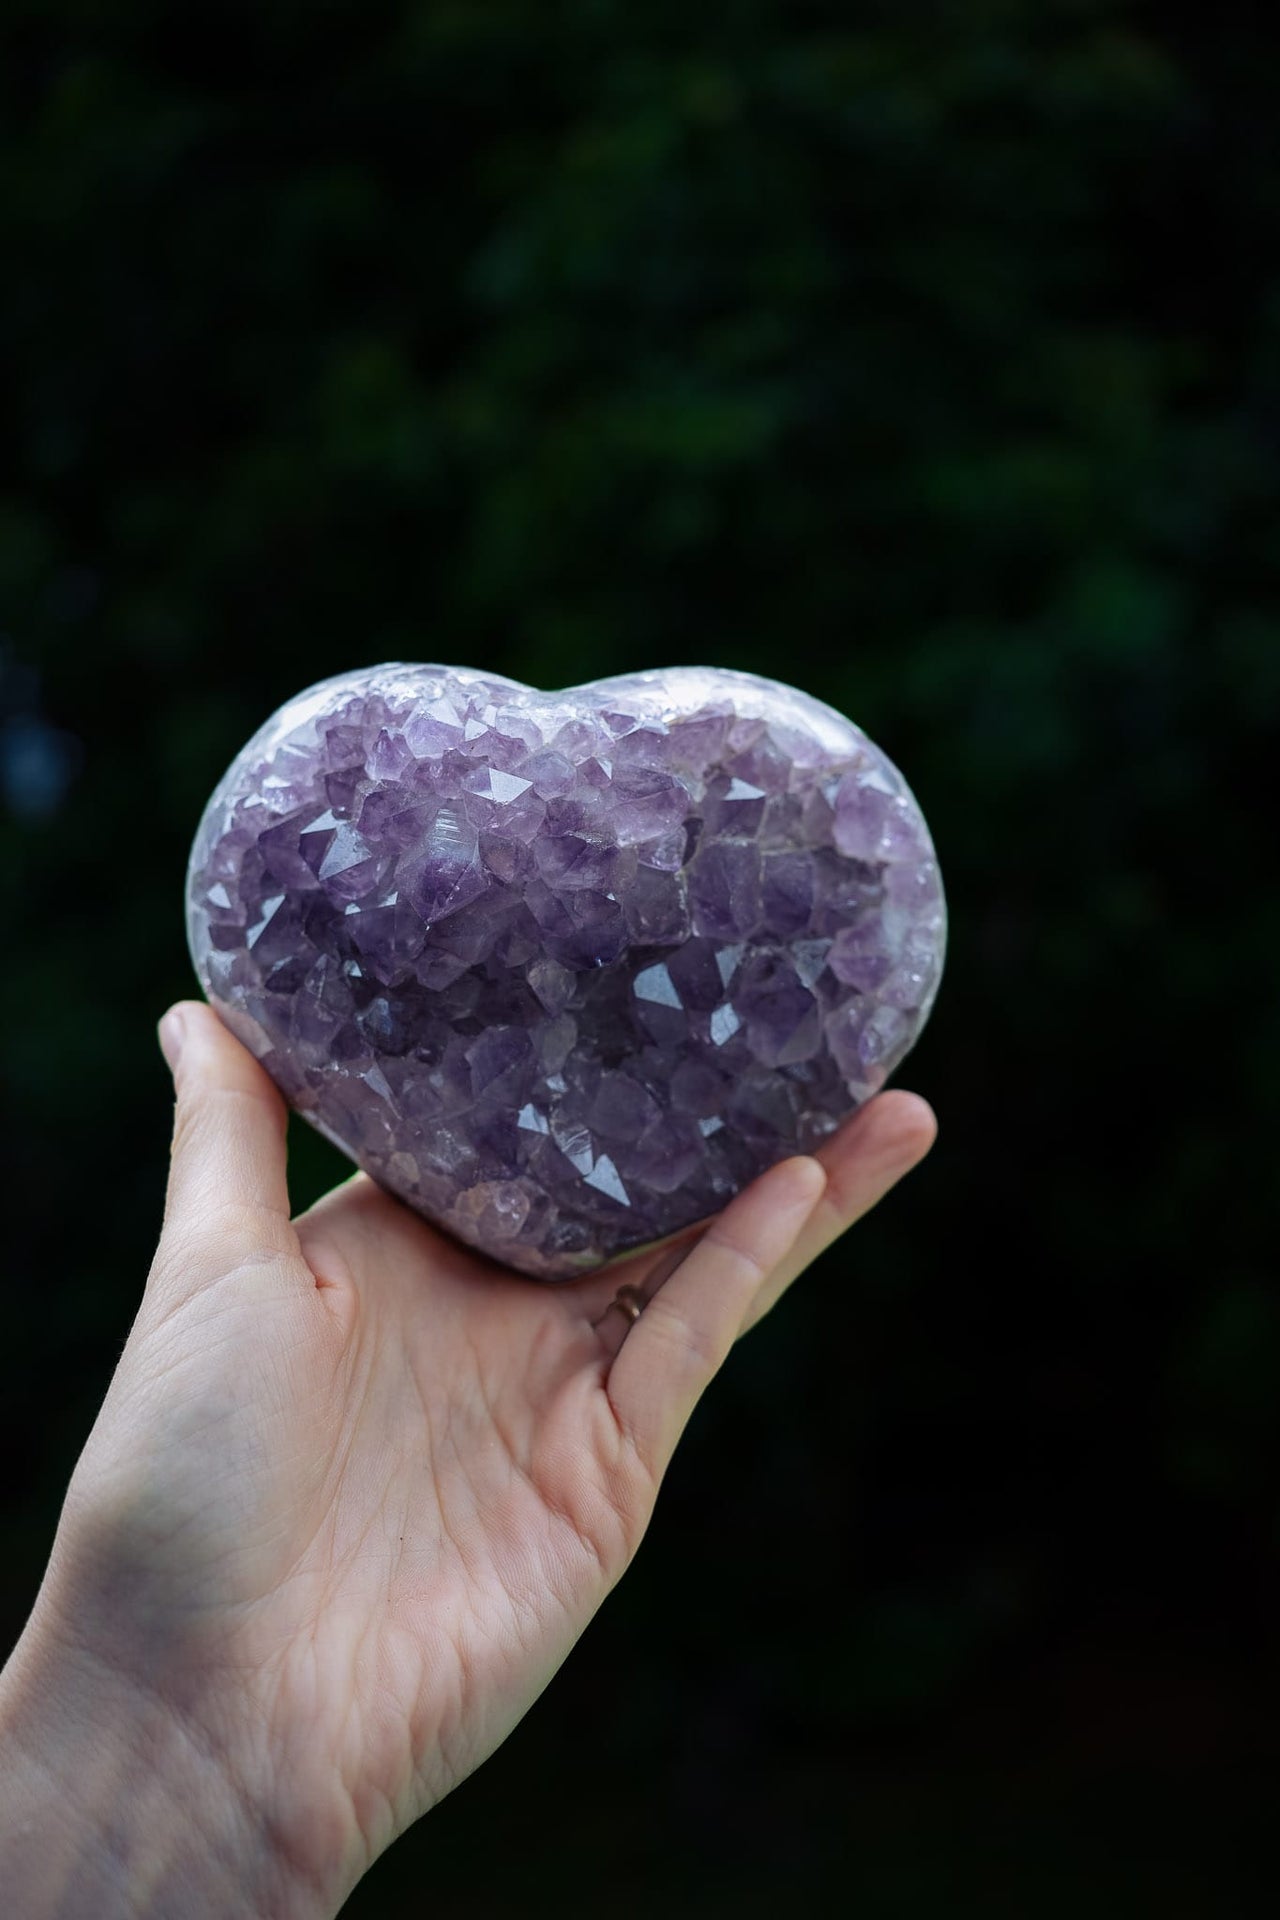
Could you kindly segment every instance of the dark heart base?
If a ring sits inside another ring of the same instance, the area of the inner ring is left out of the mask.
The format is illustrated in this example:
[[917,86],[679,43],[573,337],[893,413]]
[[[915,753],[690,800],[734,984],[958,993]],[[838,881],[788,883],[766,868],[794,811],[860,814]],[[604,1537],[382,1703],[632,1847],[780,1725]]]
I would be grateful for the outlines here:
[[568,1278],[714,1212],[768,1164],[816,1146],[886,1079],[920,1033],[940,977],[946,922],[932,840],[901,775],[855,726],[825,706],[784,686],[744,674],[691,668],[644,673],[548,695],[493,676],[437,666],[388,665],[323,682],[277,712],[238,757],[210,801],[195,840],[187,886],[192,956],[208,996],[298,1110],[390,1191],[464,1241],[529,1275]]

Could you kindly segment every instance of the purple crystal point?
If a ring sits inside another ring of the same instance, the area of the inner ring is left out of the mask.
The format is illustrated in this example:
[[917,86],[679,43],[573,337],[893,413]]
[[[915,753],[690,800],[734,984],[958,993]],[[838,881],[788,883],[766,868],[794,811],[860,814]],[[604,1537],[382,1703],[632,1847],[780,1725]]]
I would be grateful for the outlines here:
[[187,920],[193,958],[208,997],[302,1113],[391,1192],[459,1238],[527,1274],[566,1279],[711,1214],[766,1165],[817,1145],[886,1080],[920,1033],[938,987],[945,941],[944,901],[929,831],[899,772],[853,724],[805,694],[747,674],[695,668],[642,673],[552,694],[458,668],[390,664],[320,683],[280,709],[240,754],[215,792],[197,832],[188,877]]

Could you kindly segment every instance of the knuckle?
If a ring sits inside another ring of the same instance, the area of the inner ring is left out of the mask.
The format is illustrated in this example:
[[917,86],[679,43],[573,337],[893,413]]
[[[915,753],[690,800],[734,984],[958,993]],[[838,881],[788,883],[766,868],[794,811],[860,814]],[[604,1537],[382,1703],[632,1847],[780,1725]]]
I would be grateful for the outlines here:
[[709,1331],[697,1322],[669,1309],[664,1309],[659,1295],[646,1309],[643,1318],[650,1321],[646,1335],[669,1351],[677,1363],[683,1362],[700,1377],[709,1376],[717,1370],[723,1357],[718,1344]]
[[707,1244],[716,1249],[723,1263],[729,1266],[735,1274],[753,1288],[762,1285],[768,1277],[768,1269],[755,1251],[718,1224],[707,1230]]

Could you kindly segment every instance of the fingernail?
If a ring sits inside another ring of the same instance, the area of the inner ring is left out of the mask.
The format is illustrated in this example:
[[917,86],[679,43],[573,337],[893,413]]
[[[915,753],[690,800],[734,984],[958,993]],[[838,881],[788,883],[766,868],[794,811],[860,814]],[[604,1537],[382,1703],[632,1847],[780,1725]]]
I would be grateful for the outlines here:
[[171,1072],[176,1071],[185,1038],[185,1027],[183,1013],[175,1006],[167,1012],[159,1024],[158,1035],[160,1047]]

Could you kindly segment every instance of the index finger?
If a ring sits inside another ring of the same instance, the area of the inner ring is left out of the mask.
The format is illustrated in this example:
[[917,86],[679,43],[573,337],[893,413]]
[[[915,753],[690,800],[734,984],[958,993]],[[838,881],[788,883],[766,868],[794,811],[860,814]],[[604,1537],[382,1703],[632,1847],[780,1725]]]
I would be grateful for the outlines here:
[[697,1401],[730,1352],[762,1289],[768,1288],[813,1211],[825,1184],[825,1173],[816,1160],[800,1156],[774,1166],[749,1186],[713,1221],[649,1301],[627,1335],[609,1371],[605,1388],[619,1424],[654,1482],[661,1478]]
[[746,1331],[768,1312],[797,1277],[848,1228],[867,1213],[929,1152],[937,1133],[937,1121],[929,1104],[916,1094],[896,1089],[876,1095],[815,1155],[828,1175],[825,1191],[798,1238],[756,1298],[742,1331]]

